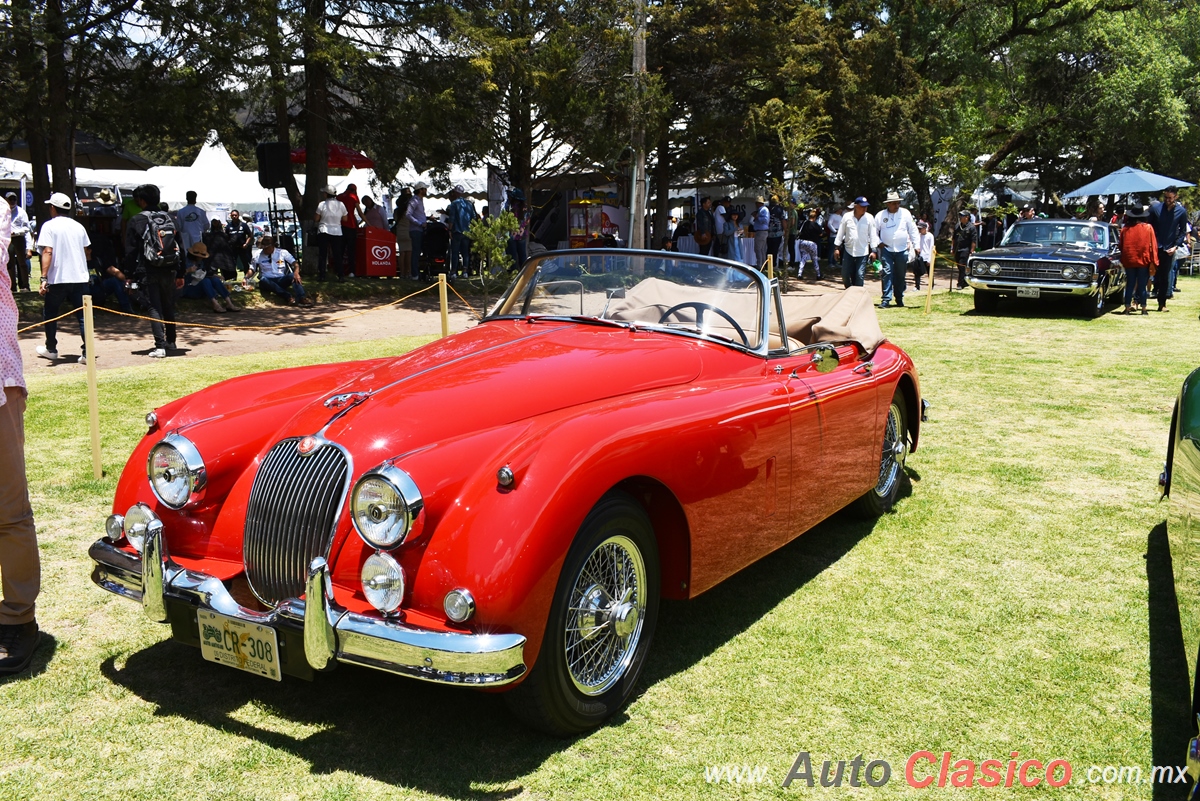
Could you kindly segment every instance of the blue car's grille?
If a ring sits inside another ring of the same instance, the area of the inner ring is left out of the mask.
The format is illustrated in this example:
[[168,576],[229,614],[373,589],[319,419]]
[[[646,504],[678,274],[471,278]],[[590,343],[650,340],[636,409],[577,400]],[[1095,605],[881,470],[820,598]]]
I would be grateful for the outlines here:
[[302,457],[297,448],[298,439],[290,438],[277,443],[263,459],[253,484],[245,521],[243,555],[247,578],[256,595],[265,602],[272,604],[302,595],[309,564],[313,558],[326,553],[333,533],[348,479],[348,462],[340,448],[327,444]]
[[[1024,279],[1032,281],[1063,280],[1062,269],[1068,263],[1053,263],[1018,260],[995,260],[1002,267],[998,277],[1018,279]],[[1071,264],[1074,268],[1079,265]]]

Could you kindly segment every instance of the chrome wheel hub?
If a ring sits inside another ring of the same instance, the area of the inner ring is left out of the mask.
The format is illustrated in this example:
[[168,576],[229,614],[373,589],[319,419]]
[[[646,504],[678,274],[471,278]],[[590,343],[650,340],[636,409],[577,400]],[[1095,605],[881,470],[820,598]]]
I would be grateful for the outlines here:
[[564,639],[565,658],[569,674],[576,688],[585,695],[597,696],[612,688],[625,673],[631,663],[640,638],[646,603],[646,569],[640,550],[628,537],[616,535],[600,543],[584,562],[571,593]]

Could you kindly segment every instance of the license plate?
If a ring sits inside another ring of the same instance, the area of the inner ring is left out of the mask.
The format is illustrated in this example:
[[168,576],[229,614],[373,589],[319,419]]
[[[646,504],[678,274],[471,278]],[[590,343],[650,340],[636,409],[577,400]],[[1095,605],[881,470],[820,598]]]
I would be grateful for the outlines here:
[[197,611],[202,656],[207,660],[279,681],[283,678],[279,666],[279,654],[277,632],[271,627],[247,622],[206,610]]
[[1038,298],[1040,297],[1040,288],[1036,287],[1017,287],[1017,297]]

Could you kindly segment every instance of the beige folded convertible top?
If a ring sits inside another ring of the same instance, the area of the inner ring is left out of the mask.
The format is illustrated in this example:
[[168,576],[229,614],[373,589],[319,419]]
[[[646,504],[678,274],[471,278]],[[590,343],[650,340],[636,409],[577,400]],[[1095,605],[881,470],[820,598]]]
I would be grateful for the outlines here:
[[[858,343],[866,352],[872,352],[884,339],[870,294],[864,287],[851,287],[844,290],[820,294],[782,295],[787,334],[794,347],[827,342],[849,341]],[[679,304],[689,302],[709,303],[726,311],[744,325],[759,319],[758,292],[752,289],[729,291],[709,287],[685,285],[651,277],[626,290],[624,296],[612,298],[605,315],[612,320],[658,324],[666,311]],[[697,310],[689,308],[674,313],[671,319],[677,322],[695,322]],[[715,315],[708,315],[705,324],[717,328],[725,326]],[[773,330],[772,341],[776,340],[780,332]]]

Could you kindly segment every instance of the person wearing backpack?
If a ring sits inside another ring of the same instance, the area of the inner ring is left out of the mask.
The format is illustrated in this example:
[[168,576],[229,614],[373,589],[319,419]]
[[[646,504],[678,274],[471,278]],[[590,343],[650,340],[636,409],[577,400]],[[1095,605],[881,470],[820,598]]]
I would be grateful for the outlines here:
[[160,191],[156,185],[144,184],[134,190],[133,197],[141,212],[130,219],[126,229],[125,247],[126,253],[126,274],[132,277],[130,289],[133,301],[143,313],[152,318],[151,328],[154,339],[154,347],[149,354],[152,358],[164,358],[169,351],[176,350],[176,315],[175,298],[176,290],[184,286],[185,265],[180,255],[178,231],[170,213],[159,211]]

